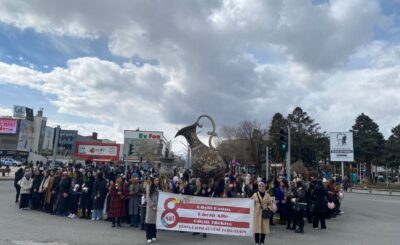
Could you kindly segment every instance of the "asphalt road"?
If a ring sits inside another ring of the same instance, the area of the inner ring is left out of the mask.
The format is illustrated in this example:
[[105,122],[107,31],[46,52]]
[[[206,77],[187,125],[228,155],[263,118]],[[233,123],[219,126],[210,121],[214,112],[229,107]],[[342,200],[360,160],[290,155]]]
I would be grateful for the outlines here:
[[[20,210],[14,202],[14,189],[11,181],[0,181],[0,245],[80,245],[87,244],[114,245],[112,244],[125,245],[145,244],[145,232],[125,226],[121,228],[111,228],[109,222],[96,222],[52,216],[38,211]],[[327,221],[328,230],[324,231],[312,229],[310,225],[306,223],[305,234],[297,234],[286,230],[281,226],[273,226],[265,244],[287,244],[310,245],[314,244],[335,245],[341,244],[352,245],[374,245],[378,244],[387,245],[398,245],[400,238],[400,211],[400,197],[395,197],[360,194],[346,194],[342,209],[346,214]],[[205,239],[200,236],[196,236],[186,233],[159,231],[157,244],[189,244],[193,245],[226,244],[232,245],[237,244],[254,244],[251,237],[235,237],[216,235],[210,235]]]

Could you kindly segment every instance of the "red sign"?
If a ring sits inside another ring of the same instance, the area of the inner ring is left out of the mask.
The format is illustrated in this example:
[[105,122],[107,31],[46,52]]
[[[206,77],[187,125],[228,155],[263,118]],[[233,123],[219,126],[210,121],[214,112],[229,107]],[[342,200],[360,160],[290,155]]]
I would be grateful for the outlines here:
[[120,150],[120,145],[118,144],[101,143],[93,142],[77,142],[76,144],[76,148],[75,157],[87,160],[100,159],[107,159],[112,161],[116,161],[119,160],[120,156],[119,154]]
[[17,130],[17,122],[19,122],[15,119],[0,119],[0,134],[16,134]]

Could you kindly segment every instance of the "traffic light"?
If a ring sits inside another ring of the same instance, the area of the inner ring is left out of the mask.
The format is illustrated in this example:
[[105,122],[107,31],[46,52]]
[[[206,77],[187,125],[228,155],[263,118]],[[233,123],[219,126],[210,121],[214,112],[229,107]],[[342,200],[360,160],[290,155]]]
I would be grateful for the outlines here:
[[129,150],[128,155],[132,155],[134,152],[134,148],[133,144],[130,144],[129,146]]
[[281,128],[280,133],[280,149],[284,152],[286,152],[288,149],[288,132],[286,128]]

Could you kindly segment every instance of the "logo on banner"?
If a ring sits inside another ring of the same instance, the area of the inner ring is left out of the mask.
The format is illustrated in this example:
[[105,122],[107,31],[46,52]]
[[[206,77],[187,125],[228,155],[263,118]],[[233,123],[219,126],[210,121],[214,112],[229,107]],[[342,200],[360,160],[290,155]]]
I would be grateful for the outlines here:
[[221,199],[170,194],[161,192],[159,197],[158,208],[157,228],[161,229],[194,232],[200,232],[217,234],[243,236],[252,236],[253,209],[254,205],[253,200],[239,199],[232,199],[227,202]]

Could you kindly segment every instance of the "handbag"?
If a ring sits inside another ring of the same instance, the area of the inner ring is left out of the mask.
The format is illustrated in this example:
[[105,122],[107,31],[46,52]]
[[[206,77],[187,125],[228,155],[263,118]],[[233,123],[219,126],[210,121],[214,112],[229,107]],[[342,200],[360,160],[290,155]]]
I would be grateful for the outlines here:
[[257,191],[257,193],[258,197],[261,209],[262,209],[262,218],[265,219],[270,219],[272,216],[272,212],[267,208],[268,209],[263,209],[261,201],[261,197]]

